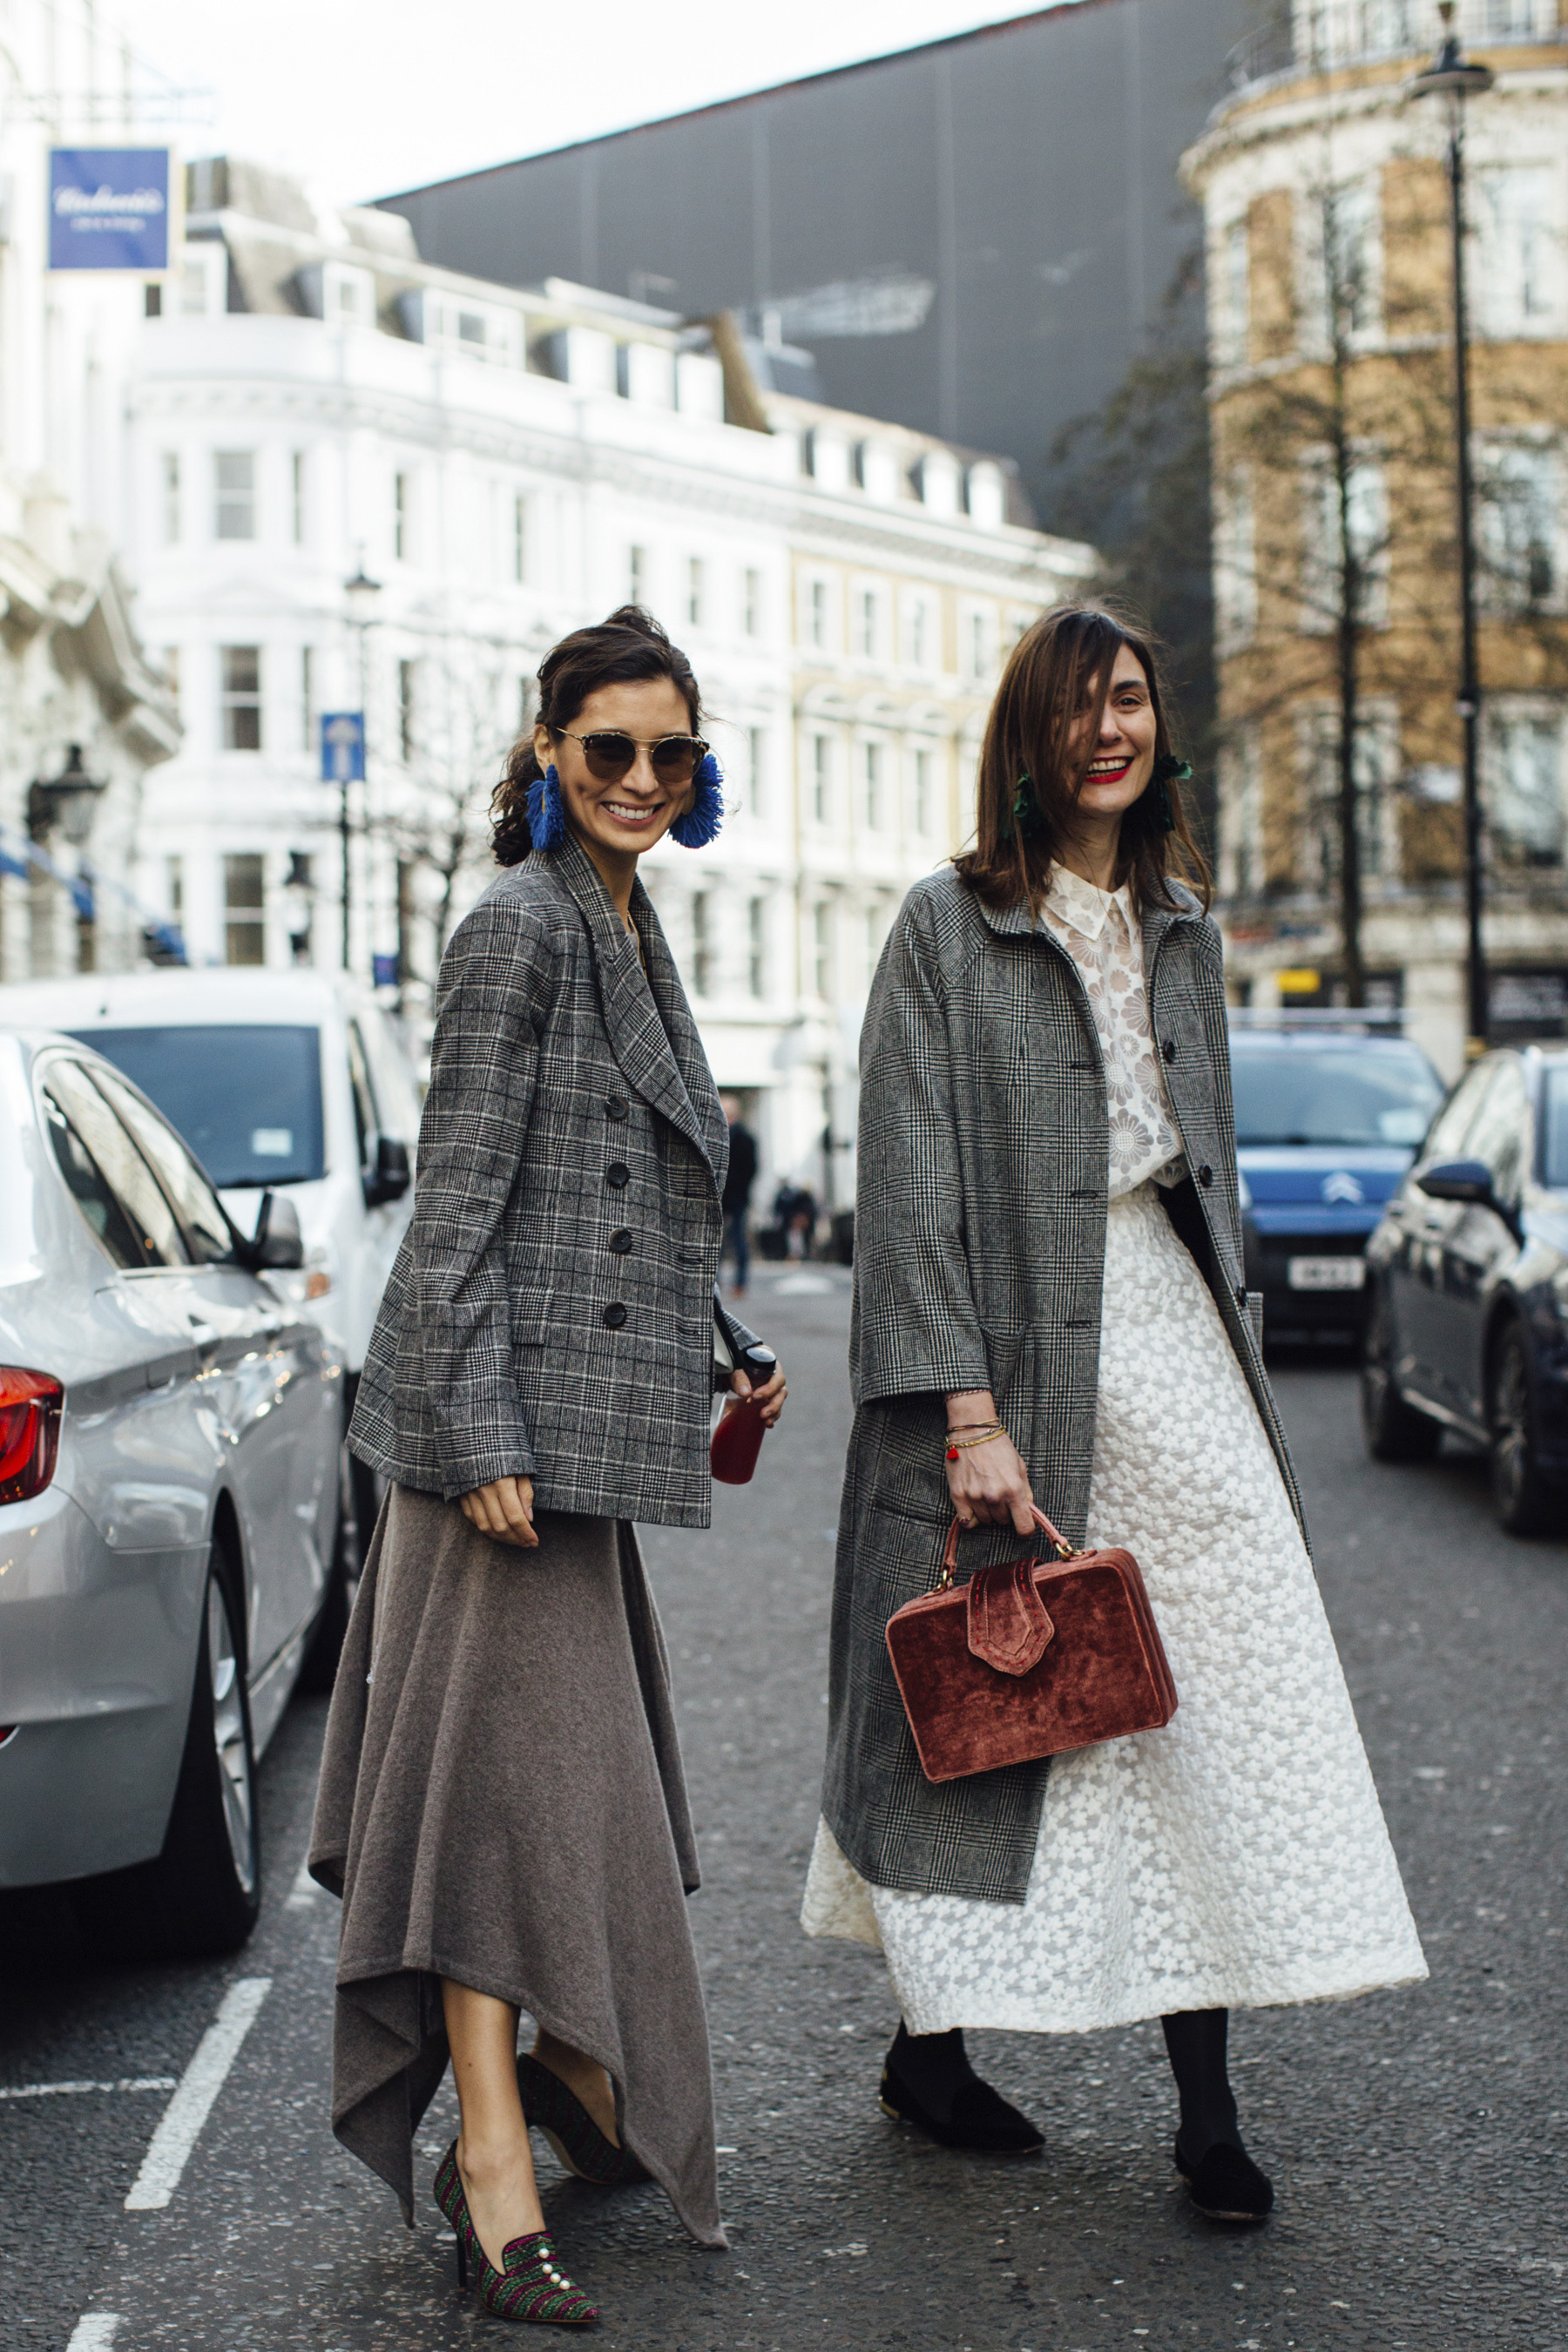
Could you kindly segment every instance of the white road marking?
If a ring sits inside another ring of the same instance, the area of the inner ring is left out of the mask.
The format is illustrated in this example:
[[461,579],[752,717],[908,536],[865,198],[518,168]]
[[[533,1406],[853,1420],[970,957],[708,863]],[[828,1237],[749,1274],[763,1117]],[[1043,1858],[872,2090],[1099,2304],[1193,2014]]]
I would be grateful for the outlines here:
[[104,2313],[89,2313],[82,2315],[68,2342],[67,2352],[110,2352],[121,2322],[121,2315]]
[[297,1911],[310,1908],[326,1891],[310,1875],[308,1864],[301,1864],[285,1903],[287,1910]]
[[126,2210],[147,2210],[167,2207],[221,2087],[270,1988],[271,1979],[251,1978],[237,1980],[228,1990],[211,2026],[204,2035],[159,2122],[136,2179],[124,2202]]
[[16,2100],[64,2095],[161,2092],[176,2088],[176,2077],[159,2075],[108,2081],[73,2080],[26,2085],[0,2087],[0,2100]]

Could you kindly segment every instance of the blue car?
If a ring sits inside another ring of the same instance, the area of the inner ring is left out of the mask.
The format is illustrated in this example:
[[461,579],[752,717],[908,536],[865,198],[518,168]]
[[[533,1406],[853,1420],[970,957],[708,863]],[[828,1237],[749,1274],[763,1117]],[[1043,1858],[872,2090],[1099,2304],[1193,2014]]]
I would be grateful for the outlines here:
[[1401,1036],[1284,1016],[1232,1016],[1231,1055],[1248,1289],[1262,1292],[1266,1337],[1275,1342],[1354,1345],[1363,1331],[1366,1242],[1404,1177],[1445,1093],[1441,1081],[1424,1052]]
[[1488,1451],[1497,1517],[1511,1534],[1563,1533],[1568,1527],[1568,1050],[1529,1046],[1490,1052],[1473,1064],[1434,1123],[1408,1177],[1397,1191],[1368,1246],[1368,1308],[1362,1381],[1363,1422],[1368,1451],[1378,1460],[1416,1461],[1435,1454],[1446,1428]]

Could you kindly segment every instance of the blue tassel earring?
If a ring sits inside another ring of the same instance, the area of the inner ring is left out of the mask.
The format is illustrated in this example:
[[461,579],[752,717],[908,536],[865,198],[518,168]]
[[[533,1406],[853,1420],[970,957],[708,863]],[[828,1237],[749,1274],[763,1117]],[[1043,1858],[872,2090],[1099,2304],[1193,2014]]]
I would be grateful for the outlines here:
[[700,848],[710,843],[720,831],[723,815],[722,774],[713,753],[706,753],[695,774],[696,793],[691,809],[669,826],[670,836],[688,848]]
[[566,828],[558,772],[552,761],[542,777],[536,778],[528,788],[525,803],[532,846],[536,851],[553,851],[565,840]]

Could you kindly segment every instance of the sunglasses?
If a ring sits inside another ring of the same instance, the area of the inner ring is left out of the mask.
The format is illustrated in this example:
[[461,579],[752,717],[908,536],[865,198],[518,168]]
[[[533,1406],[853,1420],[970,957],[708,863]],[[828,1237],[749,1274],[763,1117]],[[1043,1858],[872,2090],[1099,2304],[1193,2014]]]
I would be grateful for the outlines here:
[[568,730],[555,731],[580,743],[590,774],[598,782],[616,782],[626,776],[634,765],[637,748],[649,748],[651,767],[657,779],[666,785],[689,785],[710,748],[702,738],[677,733],[658,739],[636,739],[620,730],[601,731],[580,736]]

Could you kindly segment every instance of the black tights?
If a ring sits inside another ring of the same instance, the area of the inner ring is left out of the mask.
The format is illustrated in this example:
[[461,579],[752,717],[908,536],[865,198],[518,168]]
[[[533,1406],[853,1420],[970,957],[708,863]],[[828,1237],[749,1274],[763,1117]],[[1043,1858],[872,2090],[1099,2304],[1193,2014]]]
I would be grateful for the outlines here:
[[[1195,2165],[1216,2141],[1240,2148],[1236,2104],[1228,2080],[1226,2056],[1228,2013],[1225,2008],[1172,2013],[1162,2019],[1166,2046],[1179,2095],[1181,2136],[1184,2158]],[[900,2078],[931,2115],[945,2122],[954,2093],[973,2075],[961,2030],[914,2037],[901,2022],[889,2059]]]

